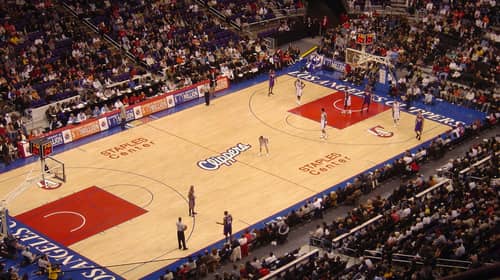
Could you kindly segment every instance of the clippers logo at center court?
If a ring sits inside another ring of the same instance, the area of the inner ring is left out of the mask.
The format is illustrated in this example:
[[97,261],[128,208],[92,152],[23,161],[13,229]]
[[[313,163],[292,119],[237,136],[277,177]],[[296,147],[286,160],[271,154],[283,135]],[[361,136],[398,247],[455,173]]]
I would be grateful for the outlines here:
[[393,136],[395,134],[392,132],[387,130],[383,127],[379,125],[378,125],[374,127],[373,127],[368,130],[368,132],[377,136],[380,137],[388,138]]
[[235,146],[228,149],[224,152],[216,156],[210,157],[204,160],[198,161],[197,166],[205,170],[212,171],[217,170],[221,165],[231,166],[236,160],[235,158],[243,152],[251,148],[251,144],[244,144],[240,143]]

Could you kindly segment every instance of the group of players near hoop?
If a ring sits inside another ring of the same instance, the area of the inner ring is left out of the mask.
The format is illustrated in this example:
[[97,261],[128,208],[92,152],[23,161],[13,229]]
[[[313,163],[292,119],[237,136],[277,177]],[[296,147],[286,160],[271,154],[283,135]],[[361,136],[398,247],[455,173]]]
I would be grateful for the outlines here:
[[[372,88],[368,86],[365,90],[363,96],[363,102],[359,111],[362,113],[366,110],[368,113],[372,99]],[[347,92],[344,92],[342,115],[352,115],[352,101],[351,94]],[[321,139],[327,139],[328,137],[326,130],[327,121],[328,117],[325,108],[321,108],[320,117]],[[416,139],[421,140],[424,119],[422,114],[418,112],[415,122],[415,126],[414,130],[416,134]],[[301,103],[301,98],[306,84],[299,78],[297,78],[294,83],[296,91],[296,101],[299,106]],[[398,100],[395,100],[392,105],[392,114],[394,125],[395,127],[399,125],[401,105]],[[269,75],[269,83],[268,96],[274,95],[273,90],[274,86],[277,81],[275,70],[270,70]],[[263,146],[268,153],[268,139],[260,135],[259,139],[260,151],[259,156],[262,151]]]

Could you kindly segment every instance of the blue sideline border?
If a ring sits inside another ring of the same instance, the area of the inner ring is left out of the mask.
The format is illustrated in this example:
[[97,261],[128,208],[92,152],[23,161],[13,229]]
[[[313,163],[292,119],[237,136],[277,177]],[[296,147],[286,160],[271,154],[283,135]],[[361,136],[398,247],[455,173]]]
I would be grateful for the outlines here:
[[[92,279],[98,277],[109,279],[120,280],[125,278],[118,275],[107,268],[102,266],[67,247],[51,239],[30,227],[12,217],[8,217],[9,231],[17,237],[20,243],[38,251],[37,255],[46,254],[52,264],[60,264],[63,275],[62,279]],[[19,267],[19,275],[21,276],[26,273],[30,279],[46,279],[46,276],[42,275],[37,276],[33,273],[40,271],[36,262],[24,267]],[[1,260],[6,263],[7,267],[18,266],[22,257],[12,260],[4,258]]]

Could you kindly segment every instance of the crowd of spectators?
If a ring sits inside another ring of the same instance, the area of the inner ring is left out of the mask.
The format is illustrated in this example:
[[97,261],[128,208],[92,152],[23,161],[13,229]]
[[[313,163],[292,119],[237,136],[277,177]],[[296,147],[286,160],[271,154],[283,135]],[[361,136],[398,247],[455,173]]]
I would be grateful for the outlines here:
[[245,28],[252,24],[274,19],[278,16],[274,13],[277,11],[284,16],[295,13],[300,9],[305,8],[302,0],[261,0],[257,1],[241,0],[236,1],[220,0],[205,0],[205,5],[218,11],[219,14],[222,15],[227,22],[232,22],[241,28]]
[[[342,17],[342,24],[329,30],[323,38],[319,52],[334,59],[345,61],[345,48],[361,49],[361,45],[356,43],[357,34],[374,32],[376,37],[374,43],[365,47],[368,53],[389,58],[395,68],[392,69],[394,78],[389,93],[408,102],[422,98],[427,104],[432,104],[434,98],[441,98],[454,103],[485,111],[497,111],[499,96],[497,84],[499,73],[497,36],[491,26],[498,24],[497,7],[486,1],[454,1],[449,4],[445,1],[424,1],[410,1],[410,5],[423,10],[422,17],[413,22],[405,16],[386,15],[382,16],[375,13],[361,14],[356,18]],[[424,74],[421,69],[429,68],[433,74]]]
[[[127,80],[145,71],[104,42],[100,36],[93,33],[81,24],[78,19],[72,16],[63,8],[48,1],[18,1],[11,5],[0,5],[0,58],[1,62],[0,77],[1,100],[0,105],[0,142],[3,162],[7,164],[18,157],[17,143],[38,134],[44,130],[27,131],[25,122],[30,116],[31,108],[57,102],[75,96],[73,107],[84,106],[93,100],[102,97],[115,95],[117,89],[112,87],[115,83]],[[61,115],[57,119],[52,113],[48,121],[60,124],[51,126],[54,127],[66,124],[66,118]]]
[[347,7],[348,7],[350,11],[355,10],[364,11],[371,10],[372,6],[379,6],[383,9],[385,9],[389,6],[391,6],[391,0],[346,0]]
[[[1,114],[4,123],[2,129],[2,143],[11,147],[10,159],[15,158],[17,137],[25,138],[43,133],[44,129],[35,129],[18,134],[22,117],[29,120],[31,108],[51,103],[46,112],[49,131],[70,124],[75,124],[115,109],[117,104],[134,104],[156,94],[175,90],[218,75],[226,76],[233,82],[251,78],[260,73],[267,73],[271,68],[278,69],[292,64],[298,59],[299,50],[291,46],[283,50],[269,50],[260,39],[242,38],[226,28],[219,20],[190,0],[169,2],[161,1],[90,1],[68,0],[63,3],[79,16],[75,18],[60,2],[40,1],[20,1],[13,5],[1,5],[0,48],[2,64],[0,83],[2,90]],[[94,33],[82,23],[88,17],[100,33]],[[116,49],[106,42],[106,38],[113,38],[123,49]],[[137,78],[144,75],[148,77],[146,82]],[[133,55],[134,59],[130,59],[123,50]],[[46,16],[32,16],[39,12]],[[4,154],[4,162],[10,162]],[[20,125],[10,121],[19,121]]]
[[[370,279],[387,275],[401,279],[433,279],[436,274],[436,262],[437,258],[471,261],[471,269],[487,262],[498,261],[498,231],[498,195],[494,179],[498,178],[498,152],[500,148],[498,139],[492,138],[475,145],[463,156],[452,160],[437,174],[428,178],[419,177],[404,182],[386,199],[379,197],[372,199],[349,212],[346,217],[337,219],[330,224],[319,226],[317,231],[313,232],[312,237],[328,247],[338,249],[345,254],[355,257],[363,257],[359,266],[354,266],[344,271],[344,275],[338,279],[353,279],[362,274]],[[330,241],[345,233],[383,212],[383,217],[336,243]],[[394,254],[402,254],[414,256],[410,264],[399,269],[394,269]],[[418,199],[416,194],[439,183],[445,173],[452,179],[452,184],[437,188]],[[492,158],[483,166],[470,166],[488,156]],[[376,262],[370,258],[373,251],[382,259]],[[450,270],[444,270],[440,273],[448,274]],[[460,171],[470,167],[466,173]]]
[[86,91],[102,90],[104,86],[127,79],[140,71],[118,53],[113,51],[101,38],[85,29],[78,20],[70,15],[60,7],[47,2],[44,6],[22,1],[12,5],[2,5],[3,10],[0,31],[1,36],[0,47],[2,66],[0,79],[2,88],[3,100],[9,100],[15,106],[15,110],[22,113],[27,109],[81,94]]
[[259,22],[264,20],[271,19],[275,17],[273,10],[274,2],[265,0],[254,1],[244,0],[237,1],[213,0],[205,1],[206,5],[213,8],[217,10],[224,16],[226,20],[230,21],[234,21],[238,26],[242,27],[254,22]]
[[58,279],[63,274],[59,263],[51,263],[48,258],[47,255],[43,254],[38,255],[32,252],[31,247],[22,245],[15,237],[7,236],[2,239],[0,243],[0,256],[4,259],[0,264],[0,279],[11,280],[27,280],[34,277],[35,278],[42,276],[46,277],[49,279]]
[[122,1],[97,8],[97,1],[90,1],[68,0],[67,3],[74,9],[85,15],[96,15],[91,18],[91,22],[98,26],[102,33],[109,35],[119,43],[125,50],[129,51],[152,71],[162,73],[170,90],[208,79],[211,73],[216,72],[237,80],[250,77],[269,68],[269,58],[273,57],[276,62],[281,61],[272,50],[267,50],[260,40],[252,40],[248,38],[242,38],[228,28],[215,16],[199,7],[197,3],[189,0],[172,2],[154,1],[145,3],[141,1]]

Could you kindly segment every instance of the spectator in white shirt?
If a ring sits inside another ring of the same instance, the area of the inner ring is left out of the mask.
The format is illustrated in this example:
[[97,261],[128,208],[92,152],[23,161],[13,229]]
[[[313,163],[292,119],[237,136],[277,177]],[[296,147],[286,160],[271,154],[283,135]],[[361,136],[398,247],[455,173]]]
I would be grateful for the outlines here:
[[115,109],[119,109],[120,107],[124,106],[120,99],[117,99],[114,104]]
[[86,120],[87,118],[87,117],[84,111],[80,111],[77,116],[77,122],[81,122]]

